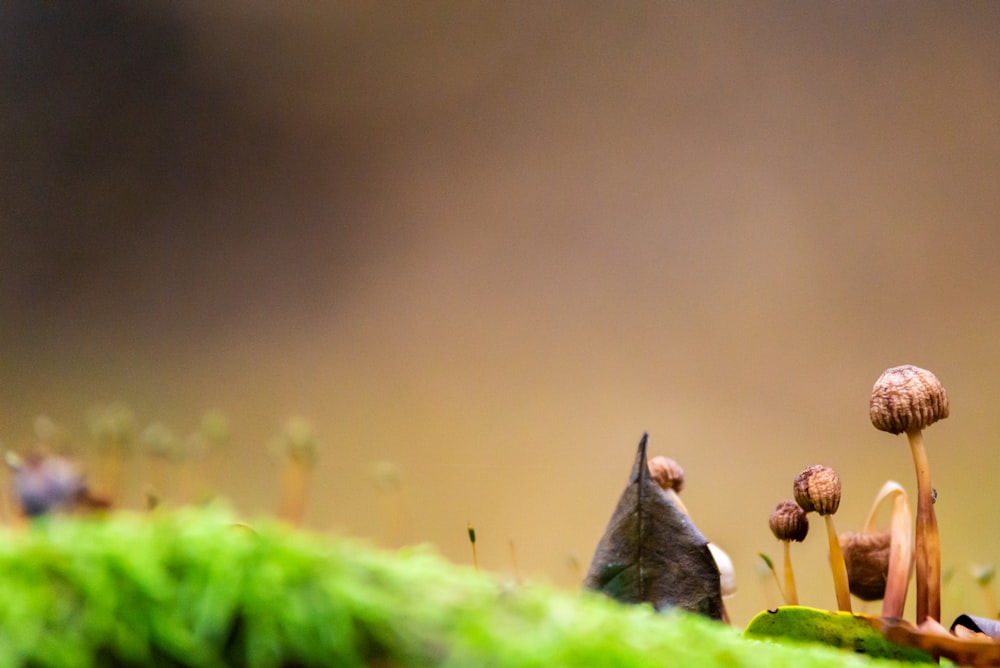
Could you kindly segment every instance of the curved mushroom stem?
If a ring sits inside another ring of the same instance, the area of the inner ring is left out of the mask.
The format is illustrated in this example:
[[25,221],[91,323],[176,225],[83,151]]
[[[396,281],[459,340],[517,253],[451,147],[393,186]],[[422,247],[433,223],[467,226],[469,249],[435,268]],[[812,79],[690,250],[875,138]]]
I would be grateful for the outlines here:
[[848,577],[845,562],[837,533],[834,526],[831,514],[823,515],[827,527],[830,556],[830,562],[839,611],[852,612]]
[[786,605],[794,606],[799,604],[796,583],[792,566],[790,554],[790,547],[791,541],[783,540],[784,560],[784,595]]
[[690,518],[690,514],[677,492],[672,488],[668,488],[664,490],[666,494],[681,512]]
[[921,430],[913,430],[907,432],[915,467],[918,487],[916,530],[917,623],[921,623],[928,617],[940,622],[940,585],[941,581],[940,542],[935,511],[933,506],[932,489],[928,463]]
[[878,509],[883,500],[891,497],[893,502],[890,526],[890,548],[886,587],[882,608],[882,617],[902,618],[909,582],[913,556],[912,549],[911,511],[905,490],[896,482],[890,480],[885,483],[877,495],[863,529],[863,533],[870,534],[875,530],[875,521]]

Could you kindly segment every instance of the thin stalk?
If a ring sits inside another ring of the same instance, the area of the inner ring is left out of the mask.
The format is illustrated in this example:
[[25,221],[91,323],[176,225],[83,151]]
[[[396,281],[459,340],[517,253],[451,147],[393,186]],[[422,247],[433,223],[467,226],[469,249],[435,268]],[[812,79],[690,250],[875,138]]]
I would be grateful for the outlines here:
[[476,544],[476,533],[471,521],[468,525],[467,529],[471,550],[474,569],[478,572],[479,568]]
[[664,491],[666,494],[681,512],[690,517],[690,514],[684,503],[677,492],[673,488],[669,488]]
[[984,567],[974,567],[972,573],[981,592],[990,618],[995,619],[1000,615],[992,584],[995,574],[995,568],[993,565]]
[[928,463],[921,430],[907,432],[915,467],[918,489],[916,525],[916,548],[917,620],[918,624],[929,618],[939,623],[941,616],[940,588],[941,579],[940,542],[935,511],[933,505],[932,488]]
[[278,512],[279,518],[293,525],[301,525],[304,521],[308,486],[310,474],[310,466],[304,462],[294,457],[288,457],[282,474],[281,495]]
[[118,499],[124,507],[126,495],[123,482],[125,465],[122,449],[117,443],[112,443],[103,454],[103,468],[102,482],[108,494]]
[[0,524],[5,525],[9,525],[14,523],[15,514],[12,501],[14,495],[12,477],[8,465],[0,461]]
[[884,500],[891,498],[893,503],[891,512],[890,529],[890,548],[886,587],[882,608],[882,617],[902,618],[909,584],[913,555],[911,521],[912,515],[907,496],[904,489],[894,481],[887,481],[880,490],[875,499],[862,532],[869,535],[875,532],[875,523],[878,510]]
[[982,588],[983,594],[987,609],[991,618],[996,619],[1000,616],[1000,610],[998,610],[996,597],[991,585],[990,587],[989,585]]
[[846,565],[840,545],[839,538],[834,526],[832,515],[828,514],[823,516],[825,520],[827,529],[830,555],[830,563],[839,610],[845,612],[852,612],[848,578]]
[[509,542],[510,559],[513,569],[515,581],[520,584],[522,581],[519,565],[516,552],[514,539],[510,537]]
[[790,550],[791,541],[786,540],[781,542],[783,543],[784,559],[784,596],[786,605],[793,606],[799,604],[796,583],[792,566]]

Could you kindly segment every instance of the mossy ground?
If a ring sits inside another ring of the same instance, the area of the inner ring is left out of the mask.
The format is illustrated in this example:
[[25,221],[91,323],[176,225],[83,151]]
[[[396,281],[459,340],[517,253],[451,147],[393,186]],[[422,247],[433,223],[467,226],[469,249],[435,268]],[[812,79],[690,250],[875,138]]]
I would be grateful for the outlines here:
[[4,532],[0,541],[0,666],[382,666],[644,666],[852,666],[893,664],[817,645],[790,645],[744,639],[737,629],[686,614],[655,614],[650,608],[624,606],[596,594],[560,591],[541,584],[516,585],[448,563],[424,547],[385,553],[355,541],[297,531],[269,520],[239,526],[225,510],[189,510],[146,515],[119,513],[102,519],[54,518],[21,531]]

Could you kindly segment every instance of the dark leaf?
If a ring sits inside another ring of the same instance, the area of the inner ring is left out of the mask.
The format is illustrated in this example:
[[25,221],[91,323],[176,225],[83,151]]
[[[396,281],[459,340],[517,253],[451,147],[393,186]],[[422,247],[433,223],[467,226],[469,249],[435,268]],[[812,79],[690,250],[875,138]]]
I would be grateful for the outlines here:
[[652,479],[648,470],[646,453],[647,435],[644,435],[639,445],[629,484],[622,495],[594,555],[584,586],[626,603],[651,603],[656,610],[675,607],[722,620],[723,610],[720,588],[720,574],[704,537],[687,517]]

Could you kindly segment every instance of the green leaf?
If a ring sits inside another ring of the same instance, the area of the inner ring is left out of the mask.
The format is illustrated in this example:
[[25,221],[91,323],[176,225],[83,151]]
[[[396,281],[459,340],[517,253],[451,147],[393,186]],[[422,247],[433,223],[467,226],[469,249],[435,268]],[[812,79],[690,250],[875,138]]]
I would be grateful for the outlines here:
[[769,570],[773,573],[774,571],[774,567],[773,562],[769,556],[763,553],[758,553],[760,558],[761,558]]
[[719,570],[707,546],[708,542],[689,519],[651,478],[646,457],[647,434],[639,444],[629,483],[622,494],[603,536],[596,549],[584,586],[626,603],[650,603],[657,610],[674,607],[701,614],[714,619],[721,619],[723,615]]

